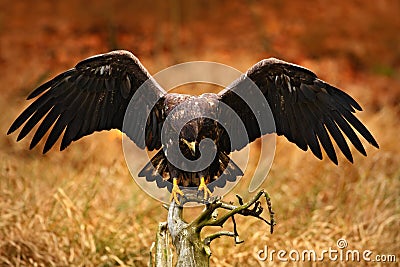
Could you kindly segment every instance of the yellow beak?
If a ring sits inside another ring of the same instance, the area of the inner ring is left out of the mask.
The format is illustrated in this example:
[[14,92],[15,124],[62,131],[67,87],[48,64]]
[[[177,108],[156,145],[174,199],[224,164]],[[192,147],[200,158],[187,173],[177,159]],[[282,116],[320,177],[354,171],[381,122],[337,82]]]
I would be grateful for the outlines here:
[[196,150],[196,143],[195,141],[191,142],[186,141],[188,140],[182,139],[185,144],[187,145],[190,150],[190,151],[194,157]]

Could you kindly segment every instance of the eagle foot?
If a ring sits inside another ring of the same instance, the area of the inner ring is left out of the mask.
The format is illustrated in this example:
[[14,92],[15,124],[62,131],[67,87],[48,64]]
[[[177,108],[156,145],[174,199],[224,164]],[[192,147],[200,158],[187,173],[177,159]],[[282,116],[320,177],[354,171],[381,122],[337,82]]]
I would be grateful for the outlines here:
[[171,202],[174,199],[177,204],[180,205],[180,202],[178,198],[178,194],[182,196],[184,196],[184,194],[180,188],[179,187],[177,183],[177,178],[173,178],[173,186],[170,197],[169,201]]
[[208,199],[211,195],[212,193],[207,186],[205,182],[204,177],[201,177],[200,184],[198,188],[198,191],[204,191],[204,200]]

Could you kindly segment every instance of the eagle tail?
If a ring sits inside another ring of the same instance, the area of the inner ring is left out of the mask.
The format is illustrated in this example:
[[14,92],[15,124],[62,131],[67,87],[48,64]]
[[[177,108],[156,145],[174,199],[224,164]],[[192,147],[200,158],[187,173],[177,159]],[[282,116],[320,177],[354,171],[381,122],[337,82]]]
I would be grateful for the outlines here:
[[[244,174],[238,165],[224,152],[218,152],[217,156],[218,160],[214,161],[208,169],[208,178],[212,181],[207,185],[212,192],[215,187],[223,188],[227,182],[234,182]],[[145,177],[147,182],[156,182],[158,187],[161,188],[167,187],[170,192],[172,188],[172,184],[170,180],[170,173],[168,169],[168,162],[162,148],[146,165],[138,174],[139,177]],[[200,181],[199,173],[186,173],[182,174],[189,180],[194,180],[192,186],[194,186],[193,184],[199,185],[199,179]]]
[[243,171],[240,168],[225,152],[219,152],[217,156],[218,156],[218,161],[217,166],[210,168],[214,170],[213,176],[218,178],[211,184],[210,185],[210,190],[214,191],[213,190],[215,186],[221,188],[225,186],[227,181],[228,182],[234,182],[240,177],[244,175]]
[[167,181],[170,177],[170,175],[168,169],[168,163],[167,159],[164,154],[162,148],[146,165],[139,173],[138,176],[141,177],[145,177],[147,182],[152,182],[156,181],[158,187],[161,188],[167,187],[171,187],[171,183],[167,182]]

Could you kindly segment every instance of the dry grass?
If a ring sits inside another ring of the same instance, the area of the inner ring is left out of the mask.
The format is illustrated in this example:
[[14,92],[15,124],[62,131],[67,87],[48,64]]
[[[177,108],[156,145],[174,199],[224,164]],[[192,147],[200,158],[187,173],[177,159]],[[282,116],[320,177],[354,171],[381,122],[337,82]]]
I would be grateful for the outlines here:
[[[359,115],[382,147],[378,150],[368,147],[368,158],[355,154],[355,165],[349,164],[341,156],[338,168],[327,160],[318,161],[309,153],[302,152],[283,138],[278,138],[276,156],[269,177],[263,186],[271,196],[278,224],[273,235],[268,234],[268,227],[255,220],[238,219],[240,235],[246,242],[235,247],[230,238],[217,239],[212,246],[212,266],[269,266],[269,261],[264,263],[257,260],[254,253],[266,245],[271,249],[310,249],[320,250],[335,246],[337,238],[345,237],[350,249],[371,250],[375,253],[396,254],[400,259],[400,146],[398,140],[400,83],[398,62],[400,51],[392,48],[397,38],[393,31],[399,23],[395,16],[381,17],[384,28],[378,27],[371,7],[362,8],[352,23],[357,33],[348,38],[350,30],[344,27],[329,32],[329,21],[320,24],[320,15],[306,16],[297,22],[293,12],[275,2],[264,17],[260,6],[256,4],[248,11],[242,9],[243,19],[239,25],[235,19],[219,26],[217,16],[211,15],[208,28],[197,20],[192,21],[185,17],[179,19],[189,24],[180,31],[180,48],[185,48],[178,56],[167,41],[172,26],[168,23],[155,30],[160,16],[149,17],[146,28],[139,22],[143,17],[133,18],[121,9],[121,17],[111,17],[116,28],[116,37],[109,32],[113,29],[99,27],[110,19],[103,9],[109,8],[106,3],[83,12],[75,0],[68,4],[58,4],[54,13],[47,12],[54,2],[49,1],[29,12],[30,8],[17,3],[7,7],[7,12],[0,13],[0,28],[2,53],[0,58],[2,90],[0,101],[0,133],[5,133],[13,120],[24,106],[23,96],[45,77],[67,68],[83,57],[109,49],[112,42],[136,52],[153,73],[177,60],[214,60],[245,70],[262,57],[270,56],[254,40],[266,33],[270,50],[311,68],[325,79],[344,88],[360,102],[366,111]],[[157,223],[165,220],[166,211],[137,187],[130,176],[123,157],[120,140],[112,133],[98,133],[74,144],[62,153],[55,150],[43,157],[38,149],[27,151],[28,142],[15,143],[15,137],[0,137],[0,266],[147,266],[149,247],[154,240]],[[368,31],[360,26],[361,31],[355,26],[362,15],[366,16],[365,23],[376,26],[386,38],[379,38],[379,34],[374,32],[376,48],[366,41]],[[64,13],[81,22],[89,13],[94,18],[78,28]],[[263,21],[269,26],[254,32],[249,31],[254,20]],[[280,10],[293,20],[281,24],[274,11]],[[376,12],[394,12],[387,2],[382,1]],[[368,52],[382,53],[381,61],[376,67]],[[342,1],[342,7],[351,13],[357,1]],[[224,34],[224,27],[242,32],[245,36],[243,40],[238,35]],[[339,54],[332,54],[331,38],[339,40]],[[237,4],[232,7],[223,5],[215,7],[219,12],[225,8],[227,13],[232,13]],[[197,6],[190,15],[201,19],[201,8]],[[211,38],[201,34],[209,31],[225,38]],[[340,19],[340,8],[334,8],[331,18]],[[303,38],[289,44],[288,39],[299,35]],[[131,20],[132,26],[119,24],[122,20]],[[322,43],[311,42],[322,37]],[[353,42],[359,42],[357,49],[352,46]],[[243,192],[243,186],[233,191]],[[300,267],[313,263],[298,263]],[[291,48],[283,51],[284,44]]]

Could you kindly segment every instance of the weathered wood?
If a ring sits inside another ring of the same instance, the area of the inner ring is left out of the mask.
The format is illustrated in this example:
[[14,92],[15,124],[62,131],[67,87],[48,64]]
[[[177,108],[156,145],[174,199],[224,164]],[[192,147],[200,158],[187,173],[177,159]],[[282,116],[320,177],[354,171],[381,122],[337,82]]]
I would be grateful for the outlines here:
[[[172,267],[172,258],[173,256],[172,251],[169,245],[169,233],[167,227],[167,222],[160,222],[159,225],[158,230],[156,236],[156,241],[152,244],[152,248],[150,250],[150,255],[149,266],[151,267],[155,266],[156,267]],[[155,246],[155,255],[154,264],[153,261],[152,251]]]
[[[172,245],[175,247],[177,256],[176,267],[208,267],[211,254],[210,244],[213,240],[222,236],[234,237],[235,245],[244,242],[239,239],[234,215],[249,216],[262,220],[270,226],[270,231],[272,234],[275,223],[274,216],[269,197],[267,193],[262,190],[246,203],[243,203],[241,197],[237,196],[239,204],[237,207],[231,203],[223,203],[220,198],[215,198],[206,204],[205,208],[201,214],[189,224],[183,220],[183,207],[178,205],[173,201],[168,208],[168,214],[167,223],[160,223],[155,244],[156,249],[155,260],[155,265],[150,261],[149,265],[159,267],[172,266],[172,254],[169,249],[168,234],[172,237]],[[234,232],[224,231],[220,231],[201,239],[200,234],[202,229],[207,226],[223,226],[230,217],[234,225]],[[261,216],[263,210],[260,199],[264,195],[268,207],[268,211],[270,215],[270,220],[268,221]],[[229,210],[218,218],[218,209]]]
[[177,261],[176,267],[205,267],[209,266],[209,258],[211,255],[210,249],[208,245],[206,245],[200,237],[200,233],[197,229],[195,225],[189,224],[182,220],[182,214],[183,208],[177,204],[173,201],[169,207],[168,218],[168,228],[172,238],[172,242],[176,249],[177,255],[178,256]]

